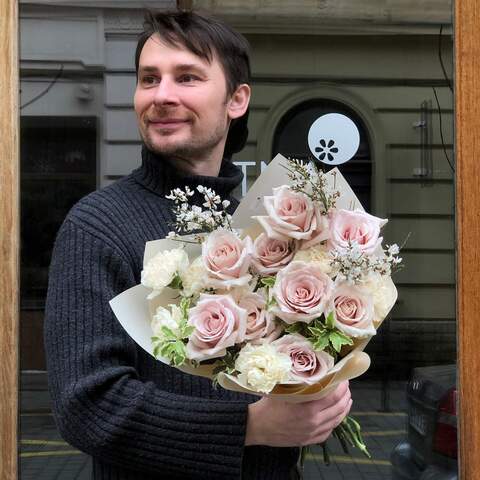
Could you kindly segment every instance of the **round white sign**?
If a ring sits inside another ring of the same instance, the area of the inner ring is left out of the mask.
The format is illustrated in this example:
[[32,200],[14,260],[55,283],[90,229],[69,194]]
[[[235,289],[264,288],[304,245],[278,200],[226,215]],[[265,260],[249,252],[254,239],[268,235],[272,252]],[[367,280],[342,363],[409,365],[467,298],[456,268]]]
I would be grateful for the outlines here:
[[360,141],[360,135],[357,127],[353,121],[344,114],[330,113],[322,116],[313,122],[309,130],[308,137],[308,144],[312,153],[317,159],[326,164],[333,165],[343,164],[353,158],[358,149]]

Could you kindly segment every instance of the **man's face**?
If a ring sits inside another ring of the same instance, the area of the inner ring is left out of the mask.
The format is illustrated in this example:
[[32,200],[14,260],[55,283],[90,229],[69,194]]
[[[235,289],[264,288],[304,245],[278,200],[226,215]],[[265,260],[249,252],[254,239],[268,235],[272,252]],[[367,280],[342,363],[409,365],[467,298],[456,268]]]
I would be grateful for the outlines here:
[[225,75],[219,62],[214,55],[211,64],[181,46],[175,47],[164,43],[159,36],[155,35],[149,38],[142,49],[139,61],[138,80],[134,98],[134,105],[141,135],[147,147],[156,153],[190,158],[205,157],[216,151],[223,151],[230,120]]

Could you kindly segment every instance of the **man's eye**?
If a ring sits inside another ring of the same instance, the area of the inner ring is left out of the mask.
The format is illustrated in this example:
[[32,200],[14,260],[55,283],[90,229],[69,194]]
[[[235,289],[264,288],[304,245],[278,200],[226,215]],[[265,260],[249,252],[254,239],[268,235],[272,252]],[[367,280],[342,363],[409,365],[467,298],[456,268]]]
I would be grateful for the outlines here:
[[189,74],[184,74],[179,77],[179,82],[182,83],[189,83],[194,81],[199,80],[199,77],[195,76],[197,75]]
[[157,78],[153,76],[145,76],[144,78],[143,76],[142,83],[145,85],[152,85],[157,83]]

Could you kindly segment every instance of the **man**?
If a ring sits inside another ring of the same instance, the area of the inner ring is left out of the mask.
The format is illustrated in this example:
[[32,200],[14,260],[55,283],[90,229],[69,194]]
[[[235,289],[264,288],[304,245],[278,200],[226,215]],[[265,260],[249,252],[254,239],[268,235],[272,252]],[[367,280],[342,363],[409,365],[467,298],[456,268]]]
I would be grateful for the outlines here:
[[241,181],[242,174],[226,157],[242,148],[246,138],[245,118],[250,97],[248,47],[244,38],[220,22],[190,13],[149,14],[136,51],[137,84],[134,101],[140,131],[143,141],[142,166],[115,184],[86,197],[73,208],[59,231],[52,261],[46,312],[45,336],[50,384],[55,414],[60,433],[72,444],[93,457],[93,478],[106,480],[201,479],[239,479],[278,480],[294,478],[299,446],[323,442],[349,411],[351,400],[346,383],[326,399],[298,406],[212,388],[210,380],[187,375],[154,360],[131,340],[113,316],[107,301],[139,282],[145,242],[166,236],[173,220],[171,202],[164,198],[172,188],[202,184],[226,198]]

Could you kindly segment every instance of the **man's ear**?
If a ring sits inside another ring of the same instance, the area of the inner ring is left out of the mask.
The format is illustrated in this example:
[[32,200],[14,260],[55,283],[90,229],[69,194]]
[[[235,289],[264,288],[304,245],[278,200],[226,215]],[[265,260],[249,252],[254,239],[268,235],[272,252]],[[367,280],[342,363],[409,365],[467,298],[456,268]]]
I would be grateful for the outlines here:
[[245,84],[240,84],[236,90],[228,101],[227,106],[228,115],[231,120],[238,118],[244,115],[248,107],[250,99],[251,94],[251,90],[249,85]]

